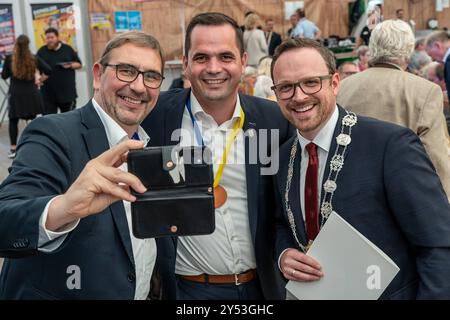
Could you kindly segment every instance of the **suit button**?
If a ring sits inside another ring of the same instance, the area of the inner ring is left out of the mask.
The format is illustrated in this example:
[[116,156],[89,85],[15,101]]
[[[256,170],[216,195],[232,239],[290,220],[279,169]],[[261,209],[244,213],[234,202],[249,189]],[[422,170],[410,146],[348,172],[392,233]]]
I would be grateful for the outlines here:
[[129,273],[127,277],[127,278],[130,283],[134,283],[136,278],[135,274],[133,273]]

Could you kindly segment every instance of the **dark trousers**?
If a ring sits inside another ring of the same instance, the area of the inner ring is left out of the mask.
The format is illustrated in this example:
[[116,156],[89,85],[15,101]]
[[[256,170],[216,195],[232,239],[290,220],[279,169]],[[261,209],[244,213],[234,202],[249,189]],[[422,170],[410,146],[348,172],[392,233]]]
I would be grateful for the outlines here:
[[70,111],[74,109],[76,105],[76,101],[67,102],[63,103],[58,103],[51,100],[44,96],[43,98],[44,102],[44,115],[49,114],[53,114],[58,112],[58,107],[61,113]]
[[247,283],[238,285],[232,284],[220,284],[198,283],[183,279],[179,276],[177,276],[177,300],[263,300],[264,298],[258,279],[255,279]]
[[17,144],[18,130],[18,125],[19,119],[17,118],[9,118],[9,131],[10,143],[11,145],[15,145]]

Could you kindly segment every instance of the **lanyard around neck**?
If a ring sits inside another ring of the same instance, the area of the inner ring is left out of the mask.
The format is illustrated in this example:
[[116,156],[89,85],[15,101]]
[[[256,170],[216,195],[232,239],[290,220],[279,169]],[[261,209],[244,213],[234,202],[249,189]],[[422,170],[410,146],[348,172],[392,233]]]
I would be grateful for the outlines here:
[[[213,187],[217,187],[219,185],[224,168],[226,164],[228,153],[231,148],[231,146],[239,131],[239,130],[243,128],[244,121],[245,117],[245,114],[241,106],[240,111],[240,120],[235,122],[233,126],[232,131],[229,137],[228,137],[226,146],[222,157],[222,161],[219,166],[216,175],[215,175]],[[188,98],[186,105],[188,111],[194,128],[194,134],[196,138],[199,145],[204,146],[204,142],[201,133],[200,129],[193,115],[191,108],[190,98]]]

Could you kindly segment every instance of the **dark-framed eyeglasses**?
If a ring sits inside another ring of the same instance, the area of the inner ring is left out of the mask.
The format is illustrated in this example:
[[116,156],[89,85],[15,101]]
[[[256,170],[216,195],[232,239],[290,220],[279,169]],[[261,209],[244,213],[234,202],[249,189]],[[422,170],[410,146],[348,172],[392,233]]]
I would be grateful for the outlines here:
[[145,86],[152,89],[156,89],[160,87],[164,78],[161,74],[155,71],[140,71],[135,67],[131,65],[127,64],[105,64],[104,67],[111,67],[115,68],[116,72],[117,79],[124,82],[131,83],[137,79],[141,73],[143,77],[143,82]]
[[307,95],[311,95],[319,92],[322,88],[322,84],[323,80],[332,78],[332,74],[328,74],[328,75],[313,77],[307,79],[301,80],[295,83],[283,83],[272,86],[271,88],[275,93],[277,98],[281,100],[285,100],[290,99],[295,95],[296,87],[299,87],[303,93]]

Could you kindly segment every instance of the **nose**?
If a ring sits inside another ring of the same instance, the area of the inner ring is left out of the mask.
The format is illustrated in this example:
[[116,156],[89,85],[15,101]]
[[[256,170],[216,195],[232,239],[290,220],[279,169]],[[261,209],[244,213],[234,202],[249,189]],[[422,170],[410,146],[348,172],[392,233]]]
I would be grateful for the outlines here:
[[221,70],[221,65],[217,58],[215,57],[214,57],[210,59],[209,60],[207,64],[207,69],[205,70],[209,73],[219,73]]
[[306,94],[301,90],[301,89],[299,84],[296,84],[294,88],[294,94],[292,98],[292,100],[297,101],[301,101],[305,100],[310,96]]
[[139,74],[137,78],[132,82],[130,84],[130,88],[134,91],[139,93],[143,93],[146,92],[146,87],[144,84],[143,74]]

